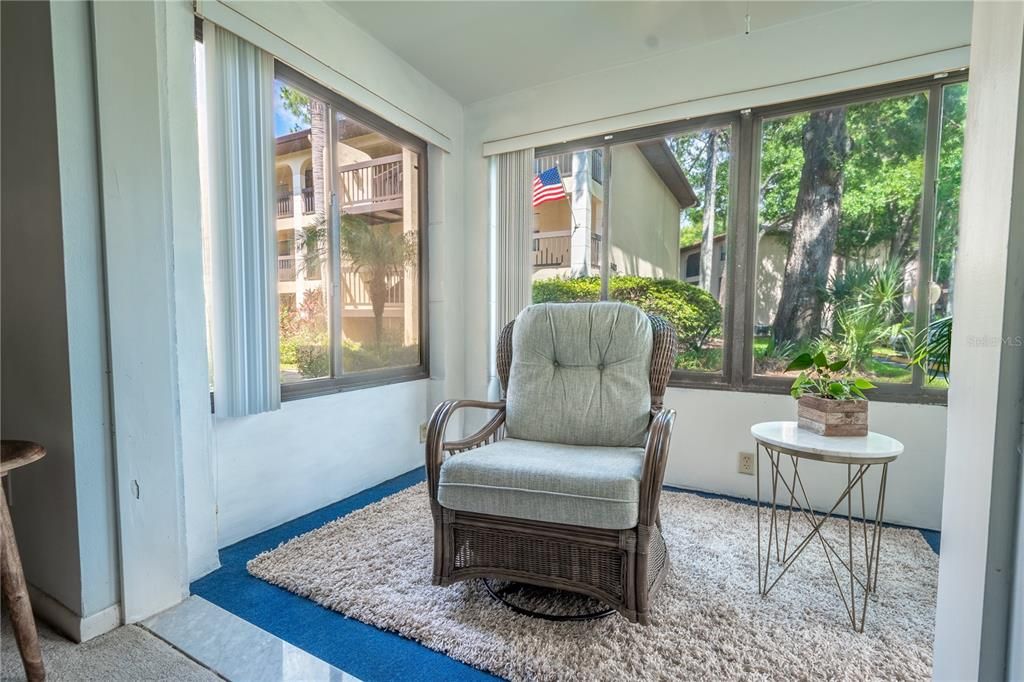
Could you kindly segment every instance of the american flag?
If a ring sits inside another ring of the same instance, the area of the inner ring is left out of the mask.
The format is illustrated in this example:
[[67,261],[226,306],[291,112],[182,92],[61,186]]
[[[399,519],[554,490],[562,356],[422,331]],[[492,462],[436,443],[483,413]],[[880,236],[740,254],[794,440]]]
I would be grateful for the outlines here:
[[553,167],[540,173],[534,178],[533,185],[533,196],[532,205],[536,207],[548,201],[559,200],[565,198],[565,190],[557,167]]

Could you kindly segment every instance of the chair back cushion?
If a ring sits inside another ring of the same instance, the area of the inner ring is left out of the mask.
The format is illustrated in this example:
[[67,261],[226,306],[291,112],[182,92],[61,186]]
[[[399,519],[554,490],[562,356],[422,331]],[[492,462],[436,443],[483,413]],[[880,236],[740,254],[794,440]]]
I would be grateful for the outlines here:
[[506,425],[508,436],[518,439],[580,445],[639,447],[643,445],[650,418],[651,398],[649,378],[652,349],[652,326],[646,314],[634,306],[613,302],[545,304],[529,306],[520,313],[513,328],[512,358],[507,395]]

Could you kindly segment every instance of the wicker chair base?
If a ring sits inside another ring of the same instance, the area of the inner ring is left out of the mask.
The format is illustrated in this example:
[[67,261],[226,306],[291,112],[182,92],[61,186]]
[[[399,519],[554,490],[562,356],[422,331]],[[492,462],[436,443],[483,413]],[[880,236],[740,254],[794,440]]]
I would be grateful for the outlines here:
[[[525,608],[510,601],[505,594],[508,588],[494,589],[489,579],[483,577],[481,581],[492,598],[516,613],[534,618],[558,622],[573,622],[597,620],[611,615],[617,612],[614,608],[608,608],[586,613],[561,614],[544,612]],[[508,587],[521,586],[521,583],[510,583]]]
[[493,578],[570,591],[590,596],[608,605],[632,622],[648,624],[650,598],[660,586],[668,570],[669,561],[660,529],[657,525],[621,530],[598,529],[484,515],[447,509],[434,506],[435,536],[441,547],[435,546],[434,584],[446,586],[458,581],[479,578]]

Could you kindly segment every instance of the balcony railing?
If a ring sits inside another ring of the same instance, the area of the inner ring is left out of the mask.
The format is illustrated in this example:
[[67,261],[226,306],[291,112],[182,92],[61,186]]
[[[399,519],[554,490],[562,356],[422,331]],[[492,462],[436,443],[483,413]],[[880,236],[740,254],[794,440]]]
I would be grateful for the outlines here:
[[564,178],[571,178],[573,173],[573,163],[572,161],[573,153],[569,152],[560,154],[547,156],[537,157],[534,162],[534,168],[536,175],[553,167],[558,167],[560,175]]
[[591,179],[598,184],[602,184],[603,172],[603,150],[599,149],[595,149],[591,151],[590,166],[591,164]]
[[534,268],[547,267],[568,267],[570,262],[571,246],[571,231],[559,231],[557,232],[534,232],[532,257]]
[[[369,288],[361,273],[349,269],[343,265],[344,301],[346,307],[372,307],[372,302],[369,292]],[[385,305],[401,305],[404,301],[404,275],[397,273],[392,273],[385,277],[386,284]]]
[[276,218],[285,218],[292,217],[293,213],[292,204],[292,195],[290,194],[282,194],[278,195],[276,203]]
[[[572,230],[563,231],[533,232],[532,264],[535,268],[560,267],[571,267]],[[594,268],[598,268],[600,263],[600,250],[601,234],[590,232],[590,265]]]
[[403,190],[402,155],[398,154],[340,167],[341,207],[348,213],[362,213],[381,210],[393,210],[401,207]]
[[294,257],[288,256],[278,257],[278,281],[285,282],[295,281],[296,273]]
[[302,188],[303,214],[308,215],[314,213],[315,208],[314,195],[314,190],[312,187]]
[[[560,174],[564,178],[571,178],[573,174],[573,152],[569,152],[561,154],[537,157],[534,163],[534,173],[539,173],[557,166]],[[594,148],[590,153],[590,172],[592,180],[598,184],[602,184],[603,172],[603,150]]]

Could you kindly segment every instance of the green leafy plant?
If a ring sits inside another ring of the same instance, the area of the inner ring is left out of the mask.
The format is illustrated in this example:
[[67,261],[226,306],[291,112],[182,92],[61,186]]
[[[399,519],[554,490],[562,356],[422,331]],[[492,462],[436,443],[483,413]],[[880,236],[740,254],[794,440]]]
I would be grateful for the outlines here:
[[[673,325],[677,332],[681,352],[703,349],[708,339],[721,331],[722,309],[718,302],[707,292],[694,285],[671,279],[656,279],[638,276],[617,276],[609,280],[609,299],[630,303],[649,313],[663,317]],[[558,302],[599,301],[600,297],[600,277],[591,276],[572,278],[553,278],[535,281],[533,285],[533,303]]]
[[361,277],[366,286],[374,316],[374,341],[378,347],[384,343],[384,309],[389,288],[389,277],[402,275],[406,267],[414,265],[417,259],[417,244],[415,234],[393,230],[391,225],[372,225],[357,217],[346,214],[342,216],[340,237],[342,257],[349,262],[349,269]]
[[855,377],[847,369],[850,363],[849,358],[835,358],[830,361],[824,352],[820,351],[813,356],[809,353],[802,353],[791,361],[786,371],[800,371],[799,375],[794,381],[791,387],[791,395],[797,399],[804,396],[817,396],[825,399],[840,400],[851,400],[866,399],[863,391],[875,388],[874,384],[862,377]]
[[922,332],[911,359],[910,365],[920,367],[929,373],[930,379],[935,380],[940,374],[944,380],[948,380],[950,368],[950,359],[952,324],[952,315],[932,320]]
[[848,263],[843,272],[832,277],[823,294],[833,319],[832,331],[823,333],[821,340],[825,347],[843,357],[849,358],[851,368],[861,371],[868,371],[872,365],[876,351],[881,348],[889,348],[897,352],[905,352],[912,344],[911,316],[903,311],[902,301],[904,293],[903,264],[896,259],[881,264],[857,262]]
[[757,373],[782,371],[792,357],[799,352],[800,348],[797,344],[789,340],[777,340],[771,335],[759,340],[755,338],[754,349],[754,356]]
[[330,353],[326,306],[322,291],[318,289],[310,289],[305,292],[302,303],[295,309],[289,306],[281,309],[280,316],[280,362],[284,365],[295,365],[302,378],[315,378],[327,376],[330,370]]
[[415,365],[420,362],[419,345],[404,346],[399,343],[389,342],[379,345],[364,345],[346,338],[343,342],[343,350],[342,355],[344,372],[356,372],[374,369]]
[[[340,218],[340,246],[344,269],[357,275],[365,284],[374,317],[374,345],[381,346],[385,343],[384,324],[384,311],[390,286],[395,286],[390,280],[404,274],[406,268],[415,266],[418,259],[417,235],[396,230],[391,224],[371,224],[357,216],[343,214]],[[307,272],[318,269],[328,260],[328,234],[327,215],[319,214],[314,221],[303,229],[299,236],[299,246],[306,262]]]

